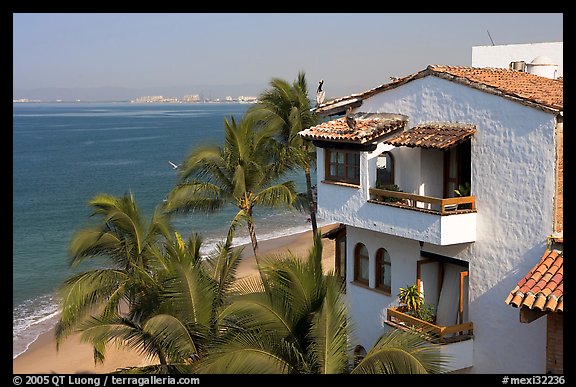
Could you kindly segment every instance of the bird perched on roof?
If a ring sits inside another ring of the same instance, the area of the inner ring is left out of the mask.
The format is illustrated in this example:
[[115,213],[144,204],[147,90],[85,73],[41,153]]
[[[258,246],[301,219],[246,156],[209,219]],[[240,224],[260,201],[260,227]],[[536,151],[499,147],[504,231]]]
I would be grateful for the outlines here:
[[346,111],[346,117],[345,117],[347,125],[352,129],[355,129],[356,124],[356,120],[352,117],[352,108],[350,107],[348,107]]
[[321,79],[319,82],[319,84],[316,93],[316,100],[317,106],[321,105],[324,101],[325,97],[325,91],[322,90],[322,88],[324,81]]

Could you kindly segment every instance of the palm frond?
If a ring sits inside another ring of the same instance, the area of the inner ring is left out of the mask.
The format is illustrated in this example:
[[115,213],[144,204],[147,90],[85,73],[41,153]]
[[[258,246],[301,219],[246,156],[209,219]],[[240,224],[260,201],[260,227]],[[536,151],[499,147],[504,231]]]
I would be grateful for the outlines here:
[[221,149],[217,146],[201,146],[196,148],[188,155],[180,168],[179,178],[181,183],[185,182],[187,179],[192,178],[196,179],[200,178],[204,179],[207,178],[220,185],[226,185],[228,181],[225,173],[224,172],[227,167],[225,160],[222,156]]
[[76,274],[65,281],[58,290],[61,311],[59,320],[56,329],[56,334],[57,342],[60,342],[71,333],[75,326],[88,316],[91,313],[100,313],[109,314],[119,309],[120,302],[124,297],[130,286],[131,281],[131,277],[122,271],[111,269],[98,269]]
[[247,174],[244,165],[238,165],[234,168],[233,179],[233,195],[237,198],[242,198],[248,190],[251,185],[248,181],[247,183],[247,178],[253,179],[255,175]]
[[146,333],[142,328],[131,321],[118,315],[114,315],[103,318],[93,317],[83,322],[79,329],[82,332],[81,337],[82,342],[92,344],[94,351],[94,355],[95,361],[103,362],[105,358],[106,347],[109,345],[114,345],[119,348],[122,347],[132,350],[151,359],[155,356],[157,356],[159,351],[156,345],[154,337]]
[[258,193],[254,200],[255,204],[272,207],[287,206],[291,205],[296,199],[295,185],[293,181],[288,181],[265,188]]
[[100,226],[78,230],[73,236],[69,246],[69,257],[70,255],[69,265],[73,267],[77,266],[86,259],[100,256],[109,258],[114,257],[118,259],[116,263],[123,267],[127,264],[125,255],[121,254],[123,245],[120,239],[114,234],[102,231]]
[[213,184],[199,181],[191,181],[193,182],[179,184],[171,190],[165,203],[163,209],[168,214],[179,212],[184,213],[197,211],[205,213],[210,213],[222,208],[224,203],[223,192],[219,187]]
[[229,229],[227,236],[226,243],[232,243],[234,235],[239,224],[243,222],[248,223],[252,221],[252,217],[246,210],[240,209],[236,214],[232,220],[230,224]]
[[258,331],[243,331],[226,340],[223,344],[212,347],[208,353],[197,366],[195,370],[199,373],[242,374],[287,374],[296,372],[296,366],[299,362],[299,353],[291,344],[280,339],[274,333]]
[[284,338],[295,334],[294,329],[294,322],[291,315],[286,312],[289,302],[279,299],[272,305],[266,294],[259,294],[247,294],[241,297],[234,298],[232,303],[225,307],[221,313],[221,318],[228,320],[233,321],[234,325],[242,327],[242,329],[252,329],[258,328],[273,331]]
[[159,314],[149,319],[143,326],[142,329],[149,337],[153,338],[153,344],[162,351],[170,361],[176,363],[193,358],[199,354],[199,351],[195,341],[204,339],[205,329],[195,329],[178,318],[172,315],[166,314]]
[[231,246],[230,241],[223,243],[218,243],[215,252],[205,260],[212,277],[218,285],[217,298],[221,305],[226,295],[229,294],[236,279],[236,275],[242,252],[242,249],[233,249]]
[[159,374],[163,375],[186,374],[193,374],[193,367],[189,364],[184,363],[180,364],[180,363],[173,364],[174,363],[165,365],[159,364],[149,365],[141,367],[127,367],[115,370],[110,374],[120,374],[125,375],[129,374],[146,375],[155,375]]
[[300,192],[302,193],[297,193],[293,205],[298,211],[305,213],[309,213],[311,209],[310,202],[308,199],[308,194],[305,192]]
[[406,331],[398,329],[392,329],[380,336],[380,337],[362,361],[353,369],[352,373],[379,373],[404,374],[441,373],[445,368],[448,358],[439,351],[438,344],[434,344],[426,340],[422,335],[410,331]]
[[211,309],[214,302],[215,290],[216,285],[210,278],[208,274],[204,272],[203,265],[191,265],[187,262],[171,262],[168,274],[163,282],[163,304],[176,315],[190,324],[193,324],[199,327],[209,327],[212,315]]
[[343,373],[347,370],[348,358],[348,322],[347,309],[340,293],[339,284],[335,277],[329,277],[330,284],[327,287],[325,298],[318,312],[314,314],[310,331],[308,337],[310,344],[309,352],[314,361],[313,362],[318,368],[318,373],[325,374],[336,374]]

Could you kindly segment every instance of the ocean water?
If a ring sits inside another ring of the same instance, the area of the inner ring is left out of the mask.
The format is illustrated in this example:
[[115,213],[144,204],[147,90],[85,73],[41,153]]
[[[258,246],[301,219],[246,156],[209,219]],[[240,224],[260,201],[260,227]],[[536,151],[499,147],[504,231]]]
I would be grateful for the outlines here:
[[[13,107],[13,358],[24,352],[39,335],[53,327],[58,317],[58,308],[54,293],[56,289],[72,272],[69,268],[67,249],[73,233],[90,222],[88,200],[100,192],[116,195],[132,192],[142,212],[149,218],[155,206],[159,205],[177,181],[177,171],[172,168],[169,161],[180,164],[194,147],[206,143],[221,144],[224,136],[224,119],[234,116],[238,121],[250,105],[244,104],[164,104],[86,103],[63,104],[15,103]],[[193,232],[199,232],[204,240],[204,251],[208,251],[224,239],[229,223],[236,211],[232,207],[211,215],[179,215],[173,219],[174,226],[186,236]],[[294,210],[278,210],[256,209],[256,230],[259,241],[300,232],[310,229],[306,215]],[[300,192],[305,190],[303,173],[296,173],[286,177],[295,181]],[[249,243],[249,237],[242,227],[235,240],[235,244]]]

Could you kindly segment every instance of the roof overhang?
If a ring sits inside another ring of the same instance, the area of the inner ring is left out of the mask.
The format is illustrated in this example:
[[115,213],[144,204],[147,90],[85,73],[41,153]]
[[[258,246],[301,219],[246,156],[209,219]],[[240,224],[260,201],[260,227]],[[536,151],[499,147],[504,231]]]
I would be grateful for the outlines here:
[[423,123],[383,141],[385,143],[399,147],[400,146],[426,148],[444,150],[457,144],[465,140],[471,136],[476,132],[476,127],[472,124],[457,123],[449,122],[436,122],[432,123]]
[[504,303],[520,309],[520,321],[528,323],[540,317],[545,313],[553,312],[556,313],[563,313],[563,250],[555,249],[547,249],[543,255],[540,261],[525,277],[521,279],[513,290],[508,295]]
[[353,98],[349,99],[342,100],[329,104],[325,104],[315,109],[316,113],[322,116],[332,116],[337,115],[344,114],[348,108],[356,108],[362,105],[362,98]]
[[377,141],[396,132],[405,128],[409,118],[406,115],[394,113],[355,113],[329,121],[323,122],[318,125],[303,130],[298,133],[303,139],[311,141],[316,145],[323,148],[338,146],[347,146],[359,149],[364,149],[364,147],[374,147]]

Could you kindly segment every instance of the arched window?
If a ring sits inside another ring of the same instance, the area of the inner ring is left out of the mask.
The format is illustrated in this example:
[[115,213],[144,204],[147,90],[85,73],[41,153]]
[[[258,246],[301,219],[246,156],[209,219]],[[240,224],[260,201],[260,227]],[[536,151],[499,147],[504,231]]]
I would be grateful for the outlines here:
[[393,155],[388,151],[386,151],[377,156],[377,188],[385,188],[394,185],[394,160]]
[[376,283],[375,287],[384,291],[391,294],[391,262],[389,254],[385,248],[381,248],[377,250],[375,262],[376,266]]
[[355,248],[354,259],[355,266],[354,271],[354,281],[356,281],[368,285],[369,283],[369,258],[368,251],[365,245],[361,243],[358,243]]

